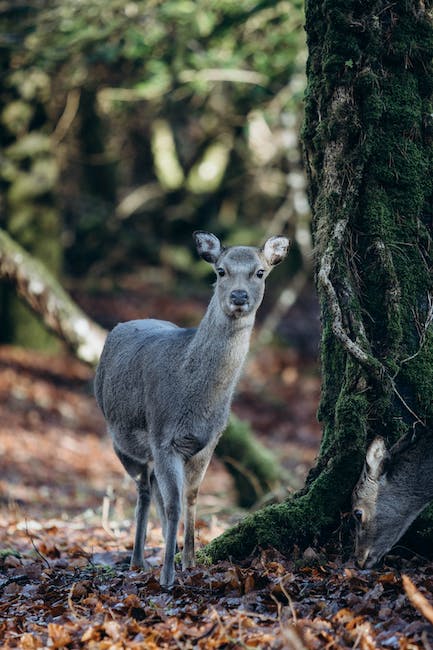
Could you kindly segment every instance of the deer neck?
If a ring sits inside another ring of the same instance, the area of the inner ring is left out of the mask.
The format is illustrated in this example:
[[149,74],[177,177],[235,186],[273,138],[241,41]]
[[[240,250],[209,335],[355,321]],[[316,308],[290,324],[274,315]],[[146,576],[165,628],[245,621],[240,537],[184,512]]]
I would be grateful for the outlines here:
[[199,367],[206,371],[201,374],[206,384],[213,384],[215,389],[227,390],[230,386],[234,387],[242,369],[248,350],[255,317],[254,313],[241,318],[228,317],[221,309],[215,293],[210,302],[207,310],[191,342],[188,358],[188,365],[191,369]]

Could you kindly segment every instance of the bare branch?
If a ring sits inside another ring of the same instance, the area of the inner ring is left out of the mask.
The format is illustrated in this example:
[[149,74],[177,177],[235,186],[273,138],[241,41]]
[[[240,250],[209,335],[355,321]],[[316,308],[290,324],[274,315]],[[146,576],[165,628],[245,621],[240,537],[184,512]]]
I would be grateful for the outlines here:
[[72,124],[78,112],[81,93],[79,89],[72,89],[67,96],[64,110],[53,132],[52,137],[53,144],[57,145],[62,141]]

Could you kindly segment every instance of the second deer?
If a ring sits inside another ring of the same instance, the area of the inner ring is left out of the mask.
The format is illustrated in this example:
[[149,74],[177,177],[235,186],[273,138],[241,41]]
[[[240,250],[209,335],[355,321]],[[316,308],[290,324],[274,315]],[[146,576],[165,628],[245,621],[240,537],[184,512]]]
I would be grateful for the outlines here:
[[403,535],[418,515],[433,498],[433,440],[427,431],[416,436],[408,435],[404,437],[388,450],[383,439],[377,435],[368,448],[363,470],[352,497],[353,514],[356,522],[355,556],[360,567],[370,568],[377,564],[381,559]]

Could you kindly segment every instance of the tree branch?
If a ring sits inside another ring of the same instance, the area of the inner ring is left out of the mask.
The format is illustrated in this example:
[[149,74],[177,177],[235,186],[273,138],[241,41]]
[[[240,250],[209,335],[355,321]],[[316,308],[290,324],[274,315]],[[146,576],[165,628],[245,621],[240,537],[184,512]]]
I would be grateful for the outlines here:
[[36,314],[40,316],[45,325],[65,342],[78,359],[92,366],[98,363],[107,332],[91,320],[85,314],[70,298],[60,285],[43,264],[27,253],[23,248],[10,238],[7,233],[0,229],[0,278],[5,278],[15,286],[19,295],[23,297]]

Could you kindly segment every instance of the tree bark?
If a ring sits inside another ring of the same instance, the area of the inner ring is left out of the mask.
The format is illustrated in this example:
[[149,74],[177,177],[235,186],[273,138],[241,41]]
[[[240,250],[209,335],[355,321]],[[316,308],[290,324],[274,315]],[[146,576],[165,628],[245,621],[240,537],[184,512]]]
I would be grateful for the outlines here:
[[433,47],[432,2],[410,1],[403,3],[307,0],[306,23],[309,50],[308,79],[303,136],[313,218],[317,287],[321,306],[322,336],[321,352],[323,384],[319,415],[324,428],[318,461],[308,477],[305,488],[291,500],[252,515],[211,543],[205,551],[213,561],[229,556],[244,557],[257,546],[273,546],[284,551],[297,544],[306,546],[319,537],[324,541],[339,526],[340,514],[350,508],[350,495],[359,476],[368,442],[378,433],[391,443],[407,432],[433,427],[433,335],[431,325],[433,315],[432,270],[433,177],[432,62]]

